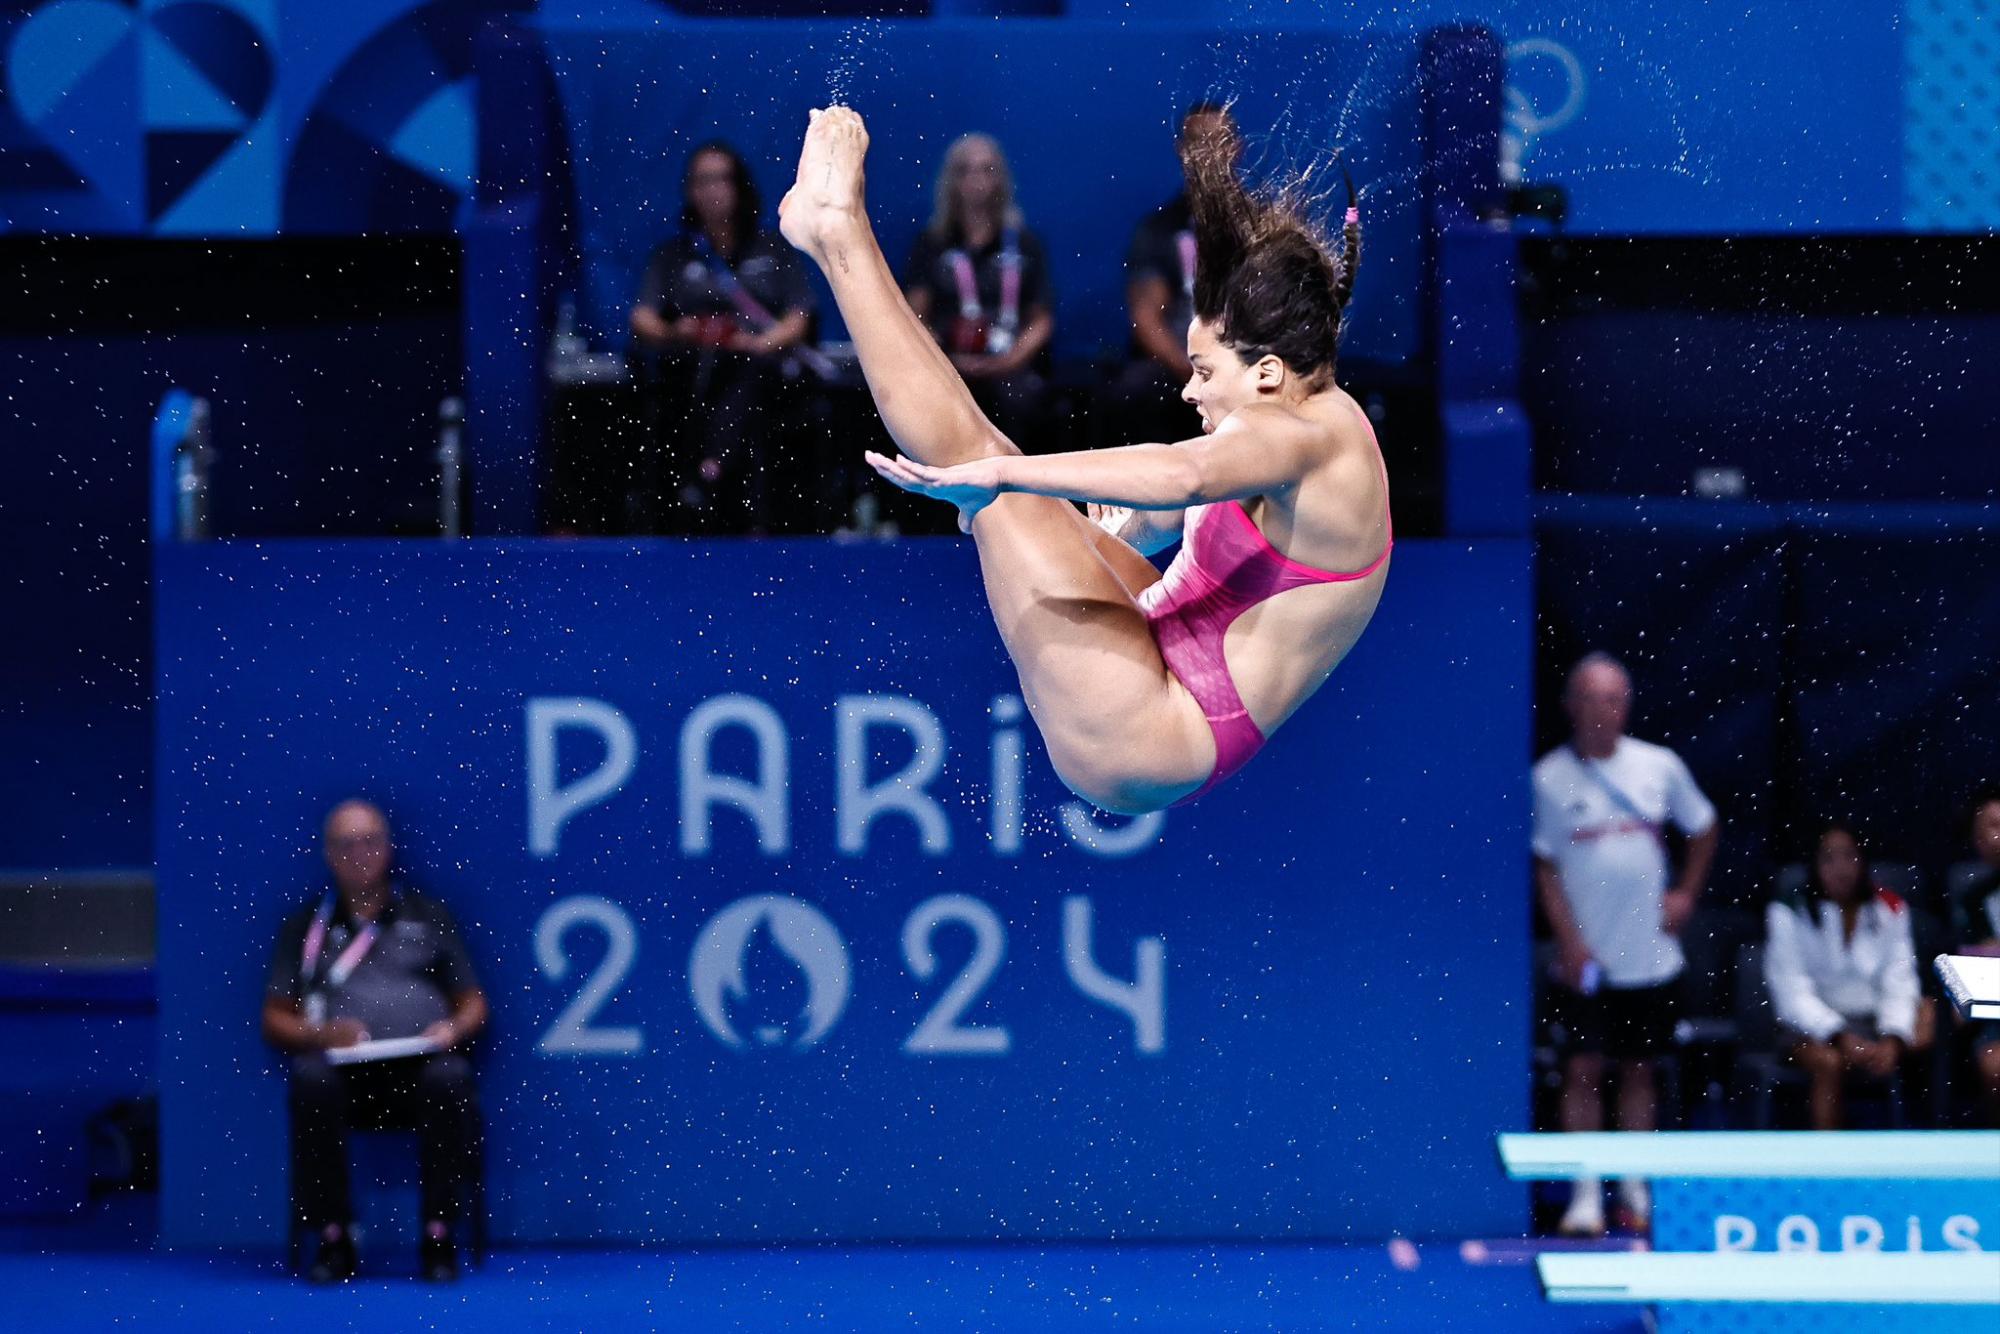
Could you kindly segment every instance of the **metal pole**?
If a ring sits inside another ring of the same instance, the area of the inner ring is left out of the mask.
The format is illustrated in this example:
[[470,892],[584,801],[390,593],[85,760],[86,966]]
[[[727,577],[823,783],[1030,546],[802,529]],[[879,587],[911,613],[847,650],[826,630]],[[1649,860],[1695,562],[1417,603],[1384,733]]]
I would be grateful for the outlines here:
[[439,412],[439,444],[437,452],[441,481],[440,511],[442,535],[449,540],[464,536],[462,504],[464,402],[461,398],[454,396],[443,400]]
[[174,472],[177,539],[186,542],[206,540],[209,535],[210,516],[209,489],[214,452],[209,443],[211,416],[209,402],[198,396],[191,401],[186,433],[175,449]]

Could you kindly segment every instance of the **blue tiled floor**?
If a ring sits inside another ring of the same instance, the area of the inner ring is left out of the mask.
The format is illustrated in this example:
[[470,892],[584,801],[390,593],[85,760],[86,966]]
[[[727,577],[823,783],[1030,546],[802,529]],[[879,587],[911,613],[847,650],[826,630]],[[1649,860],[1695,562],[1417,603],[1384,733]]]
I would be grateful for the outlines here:
[[[286,1277],[270,1259],[194,1254],[14,1250],[0,1255],[0,1328],[11,1330],[314,1330],[803,1330],[824,1331],[1341,1330],[1638,1333],[1640,1320],[1630,1308],[1545,1306],[1528,1267],[1467,1265],[1449,1245],[1423,1249],[1415,1271],[1398,1270],[1380,1248],[1193,1244],[1121,1246],[1093,1244],[995,1247],[933,1246],[681,1251],[501,1251],[454,1288],[430,1288],[397,1271],[336,1290],[315,1290]],[[409,1260],[386,1256],[382,1269],[407,1272]]]

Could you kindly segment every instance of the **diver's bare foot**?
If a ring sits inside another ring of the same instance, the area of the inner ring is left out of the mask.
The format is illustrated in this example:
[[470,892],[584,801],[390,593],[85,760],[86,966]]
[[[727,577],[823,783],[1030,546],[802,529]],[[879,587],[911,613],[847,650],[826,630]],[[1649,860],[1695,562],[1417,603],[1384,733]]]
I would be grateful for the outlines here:
[[843,231],[865,223],[863,165],[868,145],[868,135],[860,116],[850,108],[837,106],[811,112],[794,184],[779,205],[780,232],[793,245],[823,265],[829,262],[830,250]]

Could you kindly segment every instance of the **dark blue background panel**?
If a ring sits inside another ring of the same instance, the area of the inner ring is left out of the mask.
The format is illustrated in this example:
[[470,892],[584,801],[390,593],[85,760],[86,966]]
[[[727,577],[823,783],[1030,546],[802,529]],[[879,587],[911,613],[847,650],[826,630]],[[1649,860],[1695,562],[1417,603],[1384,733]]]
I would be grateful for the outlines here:
[[1716,868],[1716,892],[1726,899],[1752,899],[1762,892],[1776,831],[1780,755],[1780,699],[1784,678],[1784,574],[1777,516],[1741,507],[1717,507],[1605,498],[1547,506],[1536,527],[1538,624],[1537,751],[1545,751],[1568,736],[1560,695],[1567,669],[1588,651],[1604,650],[1622,659],[1634,678],[1635,698],[1630,730],[1637,737],[1671,746],[1681,754],[1726,821]]
[[18,797],[17,817],[0,826],[0,867],[141,866],[150,862],[150,635],[146,458],[151,420],[164,394],[177,386],[211,401],[216,458],[211,505],[218,531],[269,536],[421,531],[436,522],[436,416],[441,398],[462,389],[457,246],[439,237],[197,243],[146,238],[6,238],[0,244],[0,273],[17,300],[0,303],[0,379],[6,389],[6,441],[17,460],[0,503],[0,616],[35,646],[0,660],[0,785]]
[[1517,542],[1399,546],[1387,600],[1362,645],[1246,772],[1199,806],[1135,822],[1070,805],[1018,710],[1016,684],[985,610],[971,545],[940,539],[891,544],[229,544],[161,550],[159,858],[165,1236],[173,1243],[270,1243],[283,1217],[283,1078],[255,1025],[265,965],[278,922],[320,884],[316,828],[332,800],[374,793],[397,826],[413,879],[446,899],[464,926],[497,1014],[483,1061],[496,1235],[512,1240],[1465,1235],[1518,1227],[1518,1197],[1487,1169],[1492,1132],[1525,1122],[1527,547]]
[[1814,630],[1797,638],[1798,726],[1808,749],[1799,793],[1802,820],[1859,819],[1883,856],[1909,855],[1903,849],[1949,849],[1954,858],[1964,845],[1966,804],[1974,788],[2000,776],[2000,579],[2000,509],[1961,510],[1949,525],[1923,510],[1891,524],[1878,514],[1833,507],[1800,529],[1788,553],[1800,572],[1798,621]]
[[1963,807],[1975,784],[1990,781],[2000,734],[2000,611],[1991,574],[2000,551],[2000,516],[1988,505],[1778,505],[1615,497],[1545,498],[1538,507],[1538,742],[1545,747],[1563,739],[1562,674],[1586,650],[1605,649],[1623,658],[1635,677],[1634,733],[1675,746],[1716,801],[1725,823],[1716,886],[1725,898],[1761,902],[1775,864],[1796,859],[1827,819],[1857,820],[1880,857],[1936,869],[1964,855]]
[[1534,484],[1541,490],[1659,496],[1687,496],[1702,469],[1737,469],[1751,498],[1762,500],[1932,501],[2000,499],[2000,395],[1993,394],[1986,369],[2000,362],[2000,251],[1986,239],[1940,236],[1530,239],[1522,244],[1523,354],[1521,393],[1538,433]]

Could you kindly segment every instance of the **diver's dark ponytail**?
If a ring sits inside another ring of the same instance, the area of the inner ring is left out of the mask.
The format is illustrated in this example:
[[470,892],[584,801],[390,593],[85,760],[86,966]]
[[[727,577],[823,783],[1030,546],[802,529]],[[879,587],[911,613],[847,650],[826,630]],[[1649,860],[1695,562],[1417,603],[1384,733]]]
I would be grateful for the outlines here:
[[1237,174],[1243,144],[1234,126],[1225,120],[1220,130],[1182,139],[1180,151],[1197,246],[1193,298],[1195,316],[1216,327],[1217,337],[1247,361],[1276,354],[1297,374],[1308,381],[1331,374],[1343,313],[1352,293],[1360,252],[1358,193],[1345,166],[1347,205],[1339,254],[1310,219],[1303,176],[1272,193],[1250,191]]
[[1189,200],[1197,256],[1193,298],[1196,314],[1211,323],[1220,317],[1224,302],[1224,284],[1242,261],[1256,228],[1258,207],[1236,174],[1243,144],[1233,124],[1223,116],[1219,130],[1183,137],[1178,147]]
[[1352,295],[1361,252],[1361,235],[1358,193],[1351,174],[1343,160],[1341,164],[1347,200],[1342,229],[1343,246],[1334,288],[1336,301],[1344,313]]

